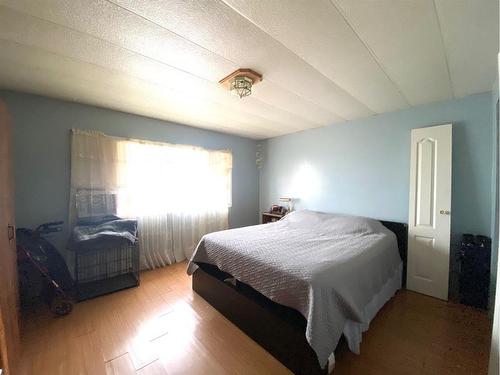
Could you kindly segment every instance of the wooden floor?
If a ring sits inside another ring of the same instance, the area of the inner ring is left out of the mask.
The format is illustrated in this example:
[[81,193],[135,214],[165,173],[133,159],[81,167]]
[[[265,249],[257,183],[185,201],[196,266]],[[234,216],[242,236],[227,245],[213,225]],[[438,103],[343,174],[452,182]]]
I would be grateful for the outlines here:
[[[27,315],[24,319],[22,375],[136,374],[142,375],[207,374],[291,374],[286,368],[223,317],[200,297],[191,291],[191,280],[185,273],[186,263],[142,273],[142,286],[77,304],[72,315],[56,319],[47,312]],[[458,305],[449,304],[407,291],[401,291],[385,306],[372,323],[370,330],[364,334],[359,357],[343,349],[338,351],[334,375],[351,374],[361,375],[382,374],[475,374],[486,374],[490,336],[490,323],[486,313]]]

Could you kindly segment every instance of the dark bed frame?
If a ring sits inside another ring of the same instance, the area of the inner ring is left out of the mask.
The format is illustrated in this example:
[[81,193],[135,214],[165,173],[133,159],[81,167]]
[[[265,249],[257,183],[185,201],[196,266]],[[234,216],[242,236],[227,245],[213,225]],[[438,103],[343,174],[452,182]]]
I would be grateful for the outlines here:
[[[308,343],[305,336],[306,324],[306,319],[296,310],[279,304],[272,301],[249,286],[236,280],[236,285],[226,281],[231,275],[222,271],[215,266],[204,263],[197,263],[199,267],[193,274],[192,286],[195,291],[221,313],[293,372],[299,375],[327,375],[327,369],[320,367],[316,354]],[[400,254],[403,261],[403,284],[406,279],[407,247],[407,224],[394,222],[381,221],[383,225],[396,234]]]

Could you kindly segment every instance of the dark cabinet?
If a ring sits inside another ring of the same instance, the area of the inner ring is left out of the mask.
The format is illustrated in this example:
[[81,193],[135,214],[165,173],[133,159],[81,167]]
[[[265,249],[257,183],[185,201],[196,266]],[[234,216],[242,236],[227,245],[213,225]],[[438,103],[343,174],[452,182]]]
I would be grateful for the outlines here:
[[6,107],[0,100],[0,218],[0,343],[0,368],[8,375],[15,375],[19,359],[20,347],[19,322],[19,304],[17,270],[17,260],[15,236],[12,171],[11,129]]
[[460,252],[460,302],[464,304],[480,308],[486,309],[488,306],[490,275],[491,245],[491,239],[484,236],[476,236],[469,234],[464,234],[462,238]]

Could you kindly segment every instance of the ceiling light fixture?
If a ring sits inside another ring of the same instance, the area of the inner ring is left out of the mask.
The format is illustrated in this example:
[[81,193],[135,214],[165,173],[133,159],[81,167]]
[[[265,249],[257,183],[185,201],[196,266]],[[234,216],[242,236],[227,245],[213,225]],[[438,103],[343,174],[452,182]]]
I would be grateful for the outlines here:
[[248,96],[252,93],[252,86],[262,81],[262,75],[256,72],[251,69],[238,69],[226,77],[219,81],[219,83],[234,94],[242,98]]
[[231,81],[230,88],[231,93],[240,97],[240,99],[251,94],[251,90],[253,81],[250,79],[244,76],[237,76]]

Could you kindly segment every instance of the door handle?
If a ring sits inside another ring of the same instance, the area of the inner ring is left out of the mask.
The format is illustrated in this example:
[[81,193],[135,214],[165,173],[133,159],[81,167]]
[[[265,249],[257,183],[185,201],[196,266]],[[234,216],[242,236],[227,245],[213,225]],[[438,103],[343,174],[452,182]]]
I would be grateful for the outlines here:
[[439,213],[443,215],[449,215],[452,213],[448,210],[440,210]]
[[10,242],[14,240],[15,236],[14,226],[9,224],[7,229],[8,235],[8,241]]

